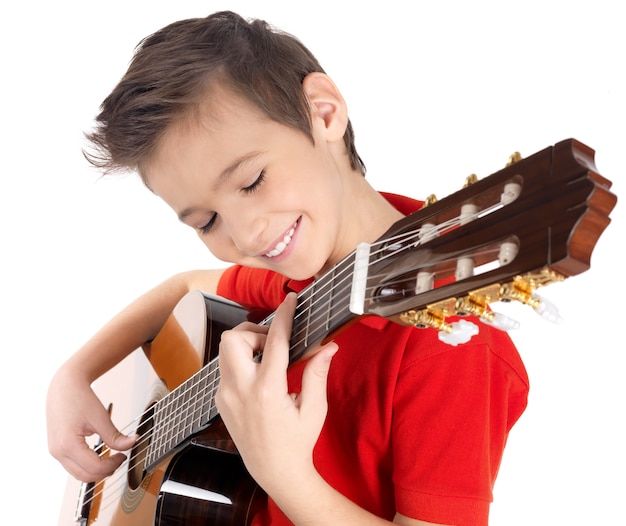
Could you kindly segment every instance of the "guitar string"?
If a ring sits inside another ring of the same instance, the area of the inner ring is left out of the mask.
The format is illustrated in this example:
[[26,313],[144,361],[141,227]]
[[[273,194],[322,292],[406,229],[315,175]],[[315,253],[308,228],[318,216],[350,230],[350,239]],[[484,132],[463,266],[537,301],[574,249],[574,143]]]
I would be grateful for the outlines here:
[[[347,279],[351,280],[354,269],[352,265],[351,265],[339,271],[336,277],[344,275],[337,285],[333,284],[323,283],[319,290],[313,290],[309,299],[309,306],[299,314],[300,317],[304,316],[315,307],[316,312],[321,312],[319,302],[324,300],[326,305],[333,299],[328,299],[331,292],[337,293],[337,286],[343,284],[343,288],[338,292],[345,292],[350,289],[351,283],[346,284]],[[399,249],[382,256],[377,262],[379,262],[387,258],[396,257],[399,252],[413,249],[421,244],[419,238],[421,231],[421,227],[410,232],[399,234],[390,238],[372,244],[371,247],[380,246],[384,247],[378,250],[373,252],[372,255],[376,255],[383,251],[388,250],[389,245],[399,244],[403,246]],[[196,413],[198,400],[208,400],[212,402],[219,382],[219,370],[215,366],[216,377],[209,388],[208,398],[206,388],[198,392],[183,405],[178,408],[179,412],[184,411],[188,411],[188,407],[193,407]],[[460,224],[460,218],[457,217],[436,226],[428,232],[429,238],[437,236],[444,231]],[[143,453],[140,448],[148,441],[154,433],[154,429],[149,429],[143,436],[139,437],[132,451],[139,450],[138,455]],[[186,395],[188,390],[194,387],[193,382],[191,387],[174,397],[168,402],[166,400],[171,393],[176,393],[176,389],[158,402],[166,401],[165,409],[169,405],[174,404],[181,396]],[[124,431],[133,428],[137,423],[142,421],[145,416],[149,411],[145,411],[143,415],[139,416],[123,428]],[[94,450],[101,455],[106,454],[110,449],[104,445]],[[131,455],[125,462],[131,466],[132,462],[138,458]],[[261,324],[269,324],[273,316],[271,315],[264,320]],[[95,483],[98,484],[103,484],[105,480],[109,483],[111,482],[111,477]],[[94,487],[91,499],[96,498],[101,491],[97,494]],[[193,419],[191,423],[186,424],[186,427],[191,427],[193,430]],[[409,244],[405,244],[416,238],[417,240]],[[482,216],[489,212],[482,211]],[[202,420],[202,416],[206,411],[198,417]],[[329,291],[325,292],[323,291],[330,287]],[[497,205],[492,208],[500,208]],[[167,421],[166,424],[172,426]],[[317,320],[313,319],[314,324]],[[210,414],[211,408],[208,409]],[[318,318],[324,314],[320,314]]]

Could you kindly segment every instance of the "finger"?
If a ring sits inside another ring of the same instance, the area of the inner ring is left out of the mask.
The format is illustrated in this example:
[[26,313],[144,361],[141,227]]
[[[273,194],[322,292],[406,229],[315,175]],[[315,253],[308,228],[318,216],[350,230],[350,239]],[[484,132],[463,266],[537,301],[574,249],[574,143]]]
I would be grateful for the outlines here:
[[231,330],[238,331],[246,331],[263,334],[267,334],[269,327],[264,325],[259,325],[253,322],[245,321],[236,326]]
[[227,368],[234,372],[238,371],[241,366],[247,368],[251,365],[257,366],[253,359],[255,354],[263,350],[267,338],[266,331],[261,331],[257,332],[253,331],[232,329],[222,333],[219,346],[219,350],[220,370],[223,375],[226,371],[221,369],[223,367]]
[[243,395],[249,391],[250,386],[254,383],[259,365],[254,359],[254,355],[262,349],[267,338],[265,333],[230,330],[222,333],[220,342],[218,359],[220,374],[220,380],[215,395],[216,407],[226,422],[227,408],[240,407],[243,402]]
[[112,421],[109,412],[102,407],[102,410],[96,412],[90,424],[103,442],[109,449],[119,451],[125,451],[133,447],[137,439],[137,435],[126,435],[120,432]]
[[311,411],[318,411],[323,420],[327,410],[327,380],[332,359],[338,349],[337,343],[331,342],[321,348],[320,351],[310,358],[303,372],[301,393],[299,398],[300,404],[300,410],[304,412]]
[[72,456],[66,456],[59,459],[66,470],[75,478],[84,482],[90,482],[102,479],[112,474],[124,461],[127,456],[121,453],[110,454],[110,449],[105,449],[104,453],[98,453],[92,449],[85,441],[81,441],[74,447],[72,447]]
[[289,353],[291,333],[297,302],[297,295],[294,293],[289,293],[276,311],[268,332],[261,367],[265,374],[284,379],[284,374],[289,364]]

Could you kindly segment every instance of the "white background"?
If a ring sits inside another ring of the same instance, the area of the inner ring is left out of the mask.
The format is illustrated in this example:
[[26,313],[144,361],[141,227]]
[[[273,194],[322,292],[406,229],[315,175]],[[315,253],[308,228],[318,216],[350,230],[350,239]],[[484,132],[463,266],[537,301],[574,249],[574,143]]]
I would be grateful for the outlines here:
[[[621,10],[614,1],[436,2],[345,2],[321,0],[314,2],[199,1],[158,3],[146,1],[68,2],[6,2],[1,9],[1,100],[0,281],[3,380],[1,384],[4,505],[32,524],[55,525],[66,479],[65,471],[46,452],[44,402],[48,381],[58,366],[112,315],[144,290],[177,271],[217,265],[190,230],[178,224],[173,214],[131,176],[102,181],[81,156],[82,132],[89,129],[98,106],[123,73],[139,39],[172,21],[225,9],[264,19],[298,36],[313,51],[346,96],[360,149],[373,186],[422,198],[434,191],[440,198],[457,189],[471,172],[483,177],[499,169],[515,149],[527,155],[571,136],[595,148],[598,171],[613,181],[616,195],[625,196],[626,83],[623,74],[626,43]],[[619,258],[626,231],[622,205],[618,204],[611,224],[596,247],[589,272],[541,292],[559,306],[565,322],[554,328],[525,309],[514,312],[524,325],[513,335],[525,360],[532,383],[529,408],[512,432],[495,491],[491,525],[626,524],[623,510],[626,462],[624,450],[625,350],[622,314],[624,286]]]

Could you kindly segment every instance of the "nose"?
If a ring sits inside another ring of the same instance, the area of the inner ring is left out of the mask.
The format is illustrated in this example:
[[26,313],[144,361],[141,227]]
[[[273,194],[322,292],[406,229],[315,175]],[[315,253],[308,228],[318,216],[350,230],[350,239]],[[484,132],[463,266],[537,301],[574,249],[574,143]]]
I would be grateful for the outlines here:
[[264,235],[267,229],[269,223],[266,217],[257,215],[253,210],[233,210],[228,219],[227,226],[232,242],[239,251],[244,254],[254,256],[258,255],[261,251],[266,249],[267,240]]

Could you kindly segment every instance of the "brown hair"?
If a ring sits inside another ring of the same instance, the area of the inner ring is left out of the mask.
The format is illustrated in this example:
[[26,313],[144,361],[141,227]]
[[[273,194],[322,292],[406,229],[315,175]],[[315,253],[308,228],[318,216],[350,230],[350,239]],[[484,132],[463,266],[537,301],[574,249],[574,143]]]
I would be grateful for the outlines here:
[[[174,22],[141,41],[126,73],[101,106],[94,131],[85,134],[93,148],[91,152],[83,151],[89,162],[107,173],[130,170],[141,171],[142,164],[153,154],[163,134],[174,121],[198,107],[207,92],[210,81],[217,80],[254,104],[273,120],[300,130],[313,140],[307,99],[302,88],[303,77],[312,72],[323,72],[322,67],[308,49],[292,35],[272,29],[264,20],[246,20],[233,12],[223,11],[205,17]],[[356,150],[352,126],[349,120],[344,139],[352,167],[364,174],[365,166]]]

